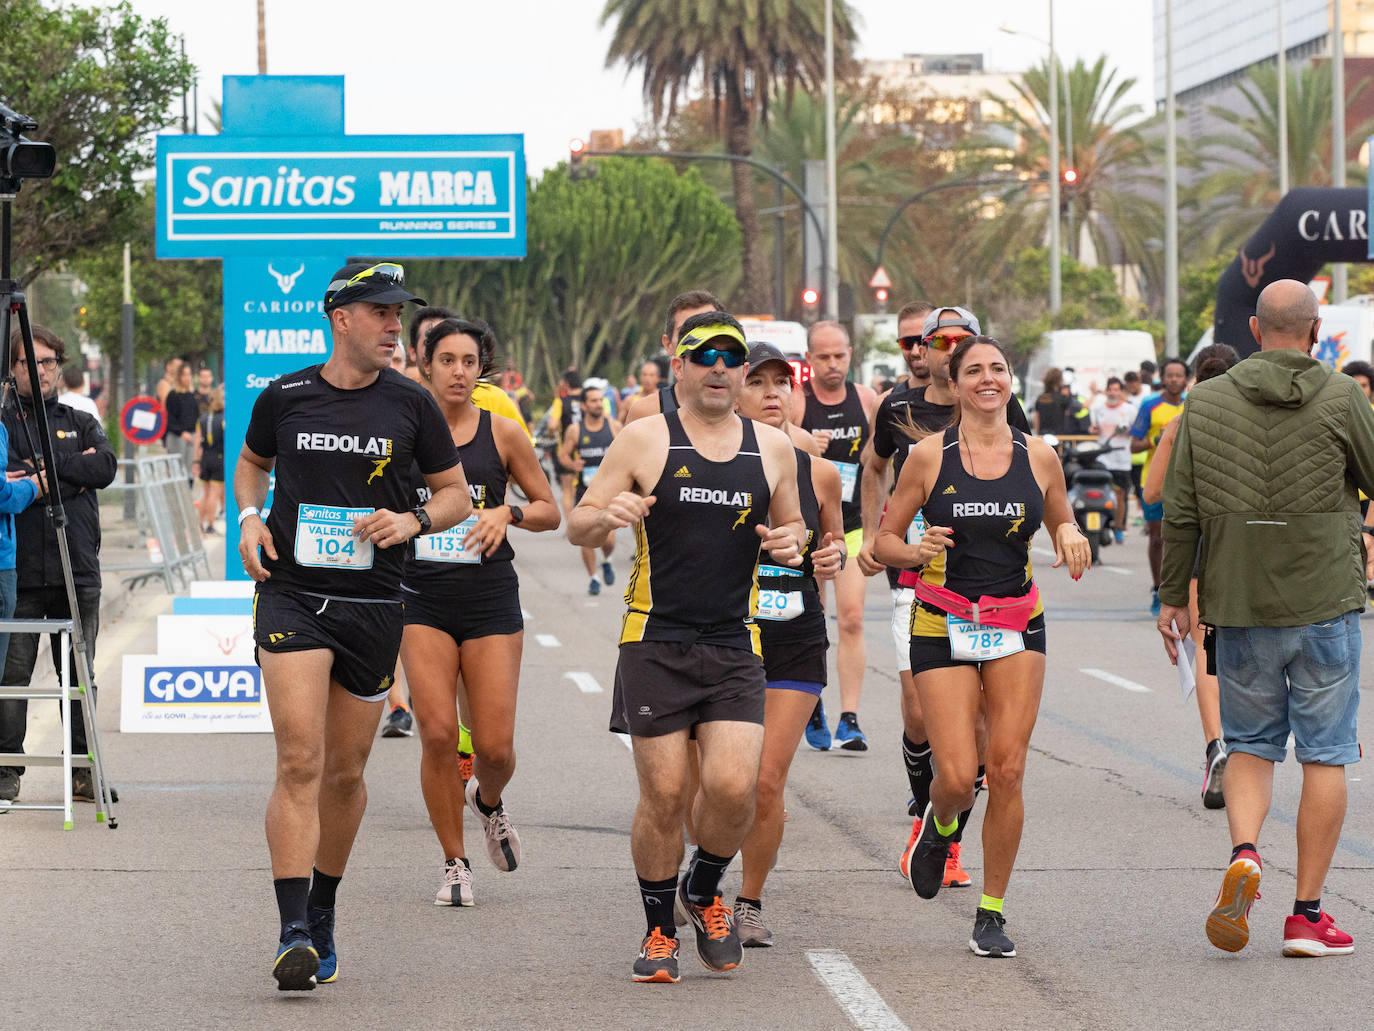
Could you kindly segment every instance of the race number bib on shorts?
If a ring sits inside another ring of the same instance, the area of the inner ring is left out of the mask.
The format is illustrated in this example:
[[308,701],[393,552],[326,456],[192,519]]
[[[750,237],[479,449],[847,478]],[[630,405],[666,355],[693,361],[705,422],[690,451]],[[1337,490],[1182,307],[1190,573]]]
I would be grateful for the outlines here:
[[1008,656],[1023,651],[1025,646],[1021,632],[978,624],[952,615],[947,615],[947,625],[952,659],[968,661],[983,661]]
[[373,546],[371,541],[362,541],[354,536],[354,520],[370,515],[375,511],[371,508],[344,508],[301,503],[298,508],[295,544],[295,560],[301,566],[365,570],[373,566]]
[[477,523],[477,516],[471,515],[460,523],[441,532],[424,535],[414,539],[416,558],[421,560],[450,563],[477,564],[481,562],[480,552],[467,553],[464,548],[467,536]]
[[833,463],[840,473],[841,479],[841,498],[843,502],[848,503],[852,502],[858,477],[859,466],[854,463],[848,463],[835,461]]
[[800,590],[801,571],[792,568],[767,565],[759,565],[758,570],[759,577],[794,577],[798,579],[798,591],[788,591],[764,589],[759,590],[757,618],[773,621],[786,621],[794,619],[804,611],[804,600]]
[[907,545],[918,545],[926,530],[926,523],[923,515],[923,511],[918,510],[909,526],[906,539]]

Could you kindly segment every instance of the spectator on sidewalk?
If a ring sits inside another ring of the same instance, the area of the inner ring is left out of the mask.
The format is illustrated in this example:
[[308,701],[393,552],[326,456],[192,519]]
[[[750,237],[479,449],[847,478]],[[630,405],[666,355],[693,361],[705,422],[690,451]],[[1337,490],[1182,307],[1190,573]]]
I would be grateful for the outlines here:
[[[99,554],[101,534],[96,490],[108,486],[115,478],[118,460],[98,420],[59,402],[60,368],[65,358],[65,343],[41,325],[33,325],[34,356],[39,366],[39,385],[51,433],[56,477],[67,518],[66,534],[80,620],[89,660],[94,667],[101,589]],[[17,578],[13,619],[71,618],[55,528],[45,505],[31,504],[16,516]],[[10,338],[18,401],[5,407],[2,423],[9,437],[8,468],[31,478],[42,460],[23,340],[16,333]],[[38,635],[20,634],[11,636],[0,683],[22,687],[30,683],[38,651]],[[27,723],[27,700],[0,701],[0,753],[22,753]],[[81,707],[72,706],[71,746],[73,756],[89,752]],[[90,768],[73,769],[73,798],[95,801]],[[0,780],[13,778],[15,795],[24,767],[2,767]],[[60,635],[50,634],[54,666],[61,668]],[[73,650],[68,657],[73,680],[80,683],[81,673]],[[84,685],[93,706],[97,690],[93,683]],[[44,477],[39,476],[34,484],[42,490]]]
[[62,377],[65,390],[59,394],[58,401],[80,411],[86,412],[99,420],[100,414],[96,403],[84,392],[85,382],[85,374],[77,365],[71,365],[63,368]]
[[181,455],[189,486],[197,472],[194,467],[194,453],[196,425],[199,414],[199,405],[192,380],[192,371],[189,363],[183,363],[178,370],[174,390],[166,396],[167,426],[163,440],[165,448],[169,455]]

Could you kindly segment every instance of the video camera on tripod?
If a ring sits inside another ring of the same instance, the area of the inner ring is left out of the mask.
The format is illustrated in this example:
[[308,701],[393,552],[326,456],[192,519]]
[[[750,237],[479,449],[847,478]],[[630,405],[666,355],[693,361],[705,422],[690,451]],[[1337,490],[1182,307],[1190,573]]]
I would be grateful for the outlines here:
[[0,102],[0,181],[0,192],[11,193],[18,191],[20,180],[50,178],[55,171],[56,161],[55,149],[50,144],[30,141],[22,134],[37,131],[38,125],[34,119],[22,115]]

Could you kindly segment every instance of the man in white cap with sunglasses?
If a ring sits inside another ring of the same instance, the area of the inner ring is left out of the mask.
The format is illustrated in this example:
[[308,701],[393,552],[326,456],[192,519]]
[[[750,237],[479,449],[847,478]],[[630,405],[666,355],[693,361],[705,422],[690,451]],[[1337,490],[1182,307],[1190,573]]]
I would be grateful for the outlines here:
[[[334,346],[327,362],[282,376],[262,391],[255,404],[233,480],[241,533],[240,557],[257,586],[253,604],[255,648],[277,743],[276,782],[267,808],[266,828],[281,926],[272,973],[282,991],[310,990],[337,977],[338,959],[334,949],[335,894],[367,803],[363,773],[392,679],[401,637],[400,583],[405,547],[413,537],[457,524],[472,510],[468,489],[447,424],[429,392],[389,366],[401,334],[400,315],[406,301],[425,303],[404,289],[402,267],[395,264],[353,263],[335,272],[323,298]],[[434,495],[422,506],[413,506],[409,494],[411,461],[417,463]],[[273,471],[277,477],[270,512],[262,513]]]
[[[712,972],[735,969],[743,957],[732,909],[721,900],[720,878],[752,826],[763,731],[765,677],[755,616],[755,570],[761,547],[777,565],[799,565],[806,532],[800,509],[793,445],[782,431],[738,417],[734,409],[746,375],[747,349],[740,323],[723,312],[705,312],[684,321],[672,362],[681,408],[631,423],[616,437],[569,523],[570,544],[598,547],[615,528],[634,527],[637,552],[627,586],[611,726],[631,734],[641,795],[631,831],[631,848],[648,927],[631,975],[639,982],[675,982],[679,979],[675,895],[694,925],[698,956]],[[686,806],[697,801],[686,797],[692,737],[700,755],[700,791],[695,813],[696,852],[679,884]]]

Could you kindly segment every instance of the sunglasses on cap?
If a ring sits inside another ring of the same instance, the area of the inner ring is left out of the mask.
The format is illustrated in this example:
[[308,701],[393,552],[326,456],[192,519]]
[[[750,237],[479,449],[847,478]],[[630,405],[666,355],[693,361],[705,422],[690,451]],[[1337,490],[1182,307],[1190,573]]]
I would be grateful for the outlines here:
[[748,356],[746,351],[735,348],[697,347],[686,353],[683,357],[688,361],[704,367],[712,367],[719,361],[723,361],[726,368],[731,369],[738,368],[747,362]]
[[966,339],[969,334],[962,336],[952,336],[944,334],[934,334],[923,339],[922,343],[929,348],[941,351],[952,350],[961,340]]
[[382,262],[361,271],[347,280],[336,280],[330,283],[326,292],[326,303],[332,301],[336,295],[351,286],[367,279],[377,279],[396,287],[404,287],[404,268],[400,264],[392,262]]

